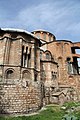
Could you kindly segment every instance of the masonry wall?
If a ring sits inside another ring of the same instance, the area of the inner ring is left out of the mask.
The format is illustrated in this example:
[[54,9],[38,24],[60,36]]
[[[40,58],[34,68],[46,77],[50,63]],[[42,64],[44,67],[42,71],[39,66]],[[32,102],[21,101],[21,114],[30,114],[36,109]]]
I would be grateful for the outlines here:
[[41,108],[42,104],[42,96],[40,80],[40,76],[38,72],[40,72],[40,62],[39,55],[40,49],[38,48],[39,44],[39,42],[34,39],[34,38],[24,34],[23,33],[19,35],[19,33],[13,32],[15,33],[11,32],[11,34],[8,30],[7,34],[5,31],[0,38],[0,113],[28,113],[36,111]]
[[76,102],[76,100],[80,100],[80,75],[69,75],[67,82],[67,85],[70,85],[73,89],[74,87],[74,95],[73,93],[74,98],[73,98]]
[[53,63],[49,62],[44,62],[43,60],[42,65],[42,70],[41,71],[43,72],[41,76],[41,77],[45,77],[43,79],[43,81],[46,87],[54,86],[57,87],[58,83],[57,77],[58,79],[58,74],[57,65]]
[[[41,96],[41,90],[40,86],[41,87],[39,83],[38,82],[36,83],[37,82],[33,83],[35,82],[32,83],[28,86],[24,86],[24,85],[20,83],[18,84],[10,84],[12,83],[8,84],[10,83],[6,84],[0,84],[0,113],[28,113],[36,111],[41,108],[42,103]],[[17,80],[16,83],[18,83]]]

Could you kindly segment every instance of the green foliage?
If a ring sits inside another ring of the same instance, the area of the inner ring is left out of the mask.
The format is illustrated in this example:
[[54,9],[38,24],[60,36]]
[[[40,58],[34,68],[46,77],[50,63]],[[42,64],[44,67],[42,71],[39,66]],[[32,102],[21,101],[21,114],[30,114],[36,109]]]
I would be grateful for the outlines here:
[[64,119],[69,120],[78,120],[76,119],[78,118],[73,115],[65,115],[62,120],[66,120]]
[[68,109],[72,107],[76,107],[80,106],[80,102],[68,102],[63,105],[63,106],[67,107],[65,108]]
[[80,120],[80,111],[79,111],[75,113],[75,116]]

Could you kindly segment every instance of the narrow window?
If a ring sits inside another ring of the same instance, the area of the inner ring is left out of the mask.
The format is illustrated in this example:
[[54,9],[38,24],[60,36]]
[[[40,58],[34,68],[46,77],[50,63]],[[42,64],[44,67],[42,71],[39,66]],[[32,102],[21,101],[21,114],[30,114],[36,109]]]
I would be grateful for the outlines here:
[[72,67],[70,62],[66,63],[68,64],[68,73],[71,74],[72,74]]
[[56,79],[56,76],[55,72],[51,71],[51,79],[54,80]]
[[42,59],[42,52],[40,52],[40,59]]
[[31,67],[31,47],[29,50],[29,53],[27,57],[28,57],[27,63],[27,67]]
[[22,46],[22,51],[21,64],[22,67],[27,67],[27,54],[28,48],[27,46],[24,50],[24,46]]
[[24,46],[22,46],[22,51],[21,62],[21,66],[23,66],[23,58],[24,50]]
[[49,35],[49,42],[51,42],[51,35]]
[[50,54],[48,53],[46,53],[46,59],[50,59]]
[[27,56],[25,52],[24,54],[24,63],[23,67],[27,67],[26,62],[27,60]]
[[38,76],[37,72],[34,72],[34,81],[37,81],[37,74]]
[[46,40],[46,34],[43,34],[43,39]]

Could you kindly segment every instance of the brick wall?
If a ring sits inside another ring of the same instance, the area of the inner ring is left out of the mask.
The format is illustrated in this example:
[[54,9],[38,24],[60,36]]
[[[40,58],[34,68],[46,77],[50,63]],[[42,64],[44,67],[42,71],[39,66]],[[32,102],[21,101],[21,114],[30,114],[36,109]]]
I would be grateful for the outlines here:
[[32,82],[34,83],[30,84],[30,86],[25,86],[22,84],[21,83],[17,84],[11,84],[11,82],[9,83],[8,84],[6,83],[7,84],[3,83],[5,84],[1,83],[0,86],[0,113],[28,113],[33,112],[41,108],[41,97],[40,84]]

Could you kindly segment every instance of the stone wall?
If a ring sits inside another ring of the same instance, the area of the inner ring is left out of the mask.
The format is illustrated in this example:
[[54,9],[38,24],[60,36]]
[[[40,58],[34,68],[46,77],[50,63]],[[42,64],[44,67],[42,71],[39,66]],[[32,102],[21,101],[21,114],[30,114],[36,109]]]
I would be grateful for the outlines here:
[[34,84],[34,82],[28,85],[28,83],[26,86],[20,83],[19,84],[15,84],[7,83],[9,84],[5,83],[7,84],[3,83],[0,83],[0,113],[27,113],[34,112],[41,108],[42,103],[41,96],[41,90],[40,86],[41,87],[39,83],[35,82]]

